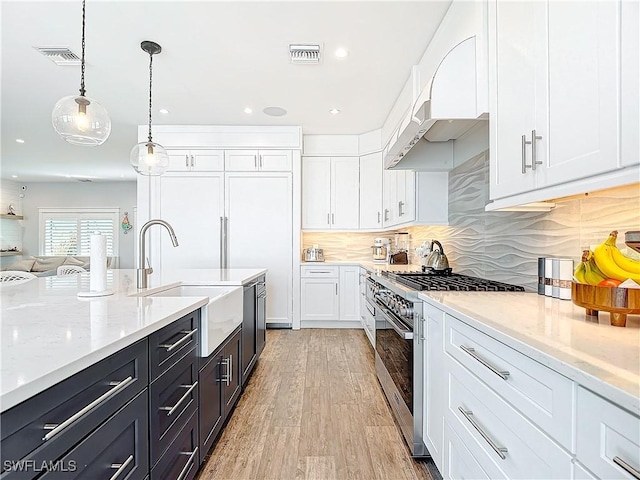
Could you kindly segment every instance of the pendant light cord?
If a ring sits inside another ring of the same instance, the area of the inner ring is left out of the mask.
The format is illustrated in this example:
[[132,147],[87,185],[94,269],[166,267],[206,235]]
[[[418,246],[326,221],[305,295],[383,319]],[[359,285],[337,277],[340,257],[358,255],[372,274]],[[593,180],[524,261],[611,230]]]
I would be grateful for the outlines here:
[[82,5],[82,48],[81,71],[81,78],[80,95],[84,97],[86,92],[85,89],[85,8],[86,10],[85,4],[85,0],[83,0]]
[[153,54],[150,53],[150,59],[149,70],[150,74],[149,91],[149,123],[148,140],[151,144],[152,140],[152,64]]

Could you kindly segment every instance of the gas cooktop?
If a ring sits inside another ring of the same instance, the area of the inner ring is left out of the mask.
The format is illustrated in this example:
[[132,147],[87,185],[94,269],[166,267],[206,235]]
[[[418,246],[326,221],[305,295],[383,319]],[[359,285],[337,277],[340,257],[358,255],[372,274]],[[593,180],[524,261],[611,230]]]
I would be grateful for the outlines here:
[[475,277],[457,274],[439,275],[418,272],[412,273],[398,272],[388,271],[386,276],[398,283],[416,290],[449,291],[492,291],[513,292],[524,291],[524,287]]

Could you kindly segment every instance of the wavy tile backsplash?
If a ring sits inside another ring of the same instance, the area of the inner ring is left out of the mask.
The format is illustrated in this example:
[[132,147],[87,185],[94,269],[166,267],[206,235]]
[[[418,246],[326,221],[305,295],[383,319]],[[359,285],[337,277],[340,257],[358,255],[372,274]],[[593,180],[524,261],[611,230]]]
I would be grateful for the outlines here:
[[[521,285],[534,292],[537,284],[537,257],[558,256],[573,258],[577,263],[583,248],[601,243],[612,229],[620,232],[618,246],[624,248],[624,231],[640,229],[640,189],[638,185],[578,197],[560,202],[549,212],[485,212],[484,208],[489,199],[488,151],[451,170],[449,177],[449,226],[415,226],[397,230],[410,232],[412,251],[426,240],[439,239],[455,272]],[[374,238],[384,236],[392,239],[394,231],[374,233],[330,233],[304,232],[302,242],[305,249],[316,243],[324,250],[326,260],[370,260]],[[412,254],[411,263],[419,264],[421,260]]]

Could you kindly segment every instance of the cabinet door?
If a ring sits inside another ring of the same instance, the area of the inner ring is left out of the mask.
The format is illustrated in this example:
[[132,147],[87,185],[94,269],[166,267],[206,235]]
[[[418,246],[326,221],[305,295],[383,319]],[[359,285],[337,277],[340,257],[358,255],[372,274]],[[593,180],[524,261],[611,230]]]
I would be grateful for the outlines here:
[[357,229],[359,224],[359,158],[353,157],[331,157],[331,229]]
[[361,229],[374,229],[382,227],[382,219],[383,165],[382,153],[380,152],[360,157],[360,177],[359,202],[360,206],[359,225]]
[[256,171],[259,169],[258,162],[258,150],[228,150],[224,152],[224,166],[226,171]]
[[190,171],[191,167],[191,154],[189,150],[166,150],[169,158],[169,165],[166,172],[183,172]]
[[293,202],[291,173],[264,173],[260,174],[236,173],[226,173],[226,203],[228,222],[228,268],[254,268],[258,266],[268,269],[267,291],[269,300],[266,319],[267,323],[292,323],[293,309],[291,299],[293,294],[292,217]]
[[359,310],[360,295],[359,280],[359,266],[340,267],[340,281],[339,306],[340,320],[349,321],[360,321]]
[[444,418],[446,410],[446,397],[443,393],[447,391],[444,357],[444,312],[425,303],[424,308],[424,316],[426,332],[426,367],[424,371],[425,400],[423,409],[424,435],[425,443],[438,469],[442,472],[444,467],[443,451],[444,447]]
[[221,364],[223,357],[219,350],[209,357],[209,362],[199,371],[199,395],[200,401],[198,415],[199,413],[199,444],[203,456],[209,451],[222,427],[223,417]]
[[339,293],[338,289],[339,285],[338,279],[324,279],[302,278],[301,283],[301,320],[339,320]]
[[224,170],[224,151],[220,150],[191,150],[191,165],[193,171],[203,171],[201,172],[210,171],[215,172]]
[[[571,2],[550,1],[544,4],[548,10],[548,47],[547,51],[548,76],[539,80],[548,82],[548,95],[545,104],[541,104],[545,96],[535,94],[539,112],[536,126],[543,138],[537,143],[538,157],[544,163],[540,165],[545,185],[553,185],[617,169],[620,155],[618,151],[620,106],[620,2],[607,1]],[[548,139],[542,134],[544,124],[548,124]],[[536,90],[540,87],[536,81]]]
[[331,197],[331,162],[330,158],[317,157],[303,157],[302,162],[302,229],[330,229]]
[[179,246],[174,248],[167,232],[158,230],[159,236],[161,264],[163,268],[220,268],[220,219],[223,215],[223,206],[224,198],[222,174],[211,174],[195,176],[162,176],[160,180],[160,211],[162,218],[172,225],[178,239]]
[[621,113],[621,162],[623,166],[637,165],[640,161],[640,137],[638,133],[640,129],[640,30],[640,3],[636,1],[623,1],[621,7],[621,35],[621,103],[623,107]]
[[243,311],[242,334],[242,366],[241,370],[242,376],[242,384],[245,384],[254,365],[257,358],[257,326],[256,322],[257,318],[256,303],[256,284],[244,287]]
[[259,150],[259,159],[258,164],[261,171],[292,171],[292,154],[290,150]]
[[386,227],[394,225],[398,223],[397,218],[397,208],[394,208],[397,196],[397,185],[396,183],[398,171],[394,170],[384,170],[383,175],[383,226]]
[[396,209],[398,223],[403,223],[410,222],[415,220],[415,174],[413,171],[401,170],[396,172],[396,200],[394,206]]
[[226,418],[240,396],[241,388],[241,367],[242,335],[240,329],[229,341],[224,347],[223,352],[223,358],[221,366],[225,380],[223,386],[223,400]]
[[[538,79],[546,77],[546,69],[540,70],[546,43],[545,38],[540,36],[545,30],[545,2],[516,1],[512,2],[492,1],[489,22],[491,30],[489,37],[491,51],[495,56],[495,71],[491,72],[492,83],[490,94],[490,102],[492,109],[490,127],[490,147],[491,165],[490,198],[495,199],[532,190],[536,187],[536,173],[529,169],[523,174],[523,160],[531,165],[531,148],[521,143],[523,134],[529,140],[533,129],[537,128],[542,136],[546,137],[544,125],[536,125],[536,96],[541,95],[545,99],[544,82],[538,84]],[[538,144],[539,153],[543,150]]]

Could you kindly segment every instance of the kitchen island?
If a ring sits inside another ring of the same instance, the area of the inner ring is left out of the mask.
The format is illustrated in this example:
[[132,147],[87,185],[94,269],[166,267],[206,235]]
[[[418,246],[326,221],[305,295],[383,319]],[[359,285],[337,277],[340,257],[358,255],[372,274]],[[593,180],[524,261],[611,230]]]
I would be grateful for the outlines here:
[[208,297],[151,297],[154,293],[179,285],[213,285],[240,286],[264,274],[266,269],[212,269],[176,270],[154,273],[149,278],[149,288],[142,290],[136,289],[136,270],[108,270],[108,288],[114,290],[114,295],[89,298],[79,298],[76,292],[89,290],[89,274],[48,277],[17,285],[4,285],[0,288],[1,310],[1,326],[0,411],[4,411],[123,348],[130,345],[206,304]]

